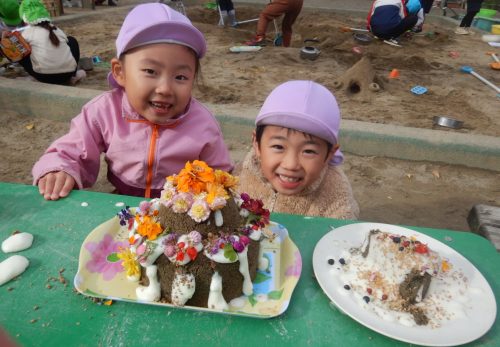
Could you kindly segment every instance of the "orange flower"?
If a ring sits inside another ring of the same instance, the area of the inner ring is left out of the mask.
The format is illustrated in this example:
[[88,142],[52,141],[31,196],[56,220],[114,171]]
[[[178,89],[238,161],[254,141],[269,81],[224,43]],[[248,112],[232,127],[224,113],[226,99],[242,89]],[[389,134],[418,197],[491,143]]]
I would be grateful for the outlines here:
[[208,183],[207,186],[207,194],[208,192],[206,199],[207,203],[212,204],[214,200],[218,197],[226,199],[226,200],[229,199],[229,196],[223,185],[212,183]]
[[185,192],[190,192],[194,194],[199,194],[206,190],[206,184],[209,183],[214,182],[215,176],[212,168],[209,167],[205,162],[196,160],[192,162],[187,162],[184,169],[182,169],[177,178],[177,187],[178,191]]
[[235,187],[238,183],[238,178],[224,171],[220,170],[215,170],[215,182],[222,185],[226,188],[231,188]]
[[138,222],[138,226],[137,231],[141,236],[145,236],[146,237],[150,240],[155,240],[162,231],[161,225],[153,220],[150,216],[146,216],[142,217],[142,221],[139,216],[136,216],[136,221]]

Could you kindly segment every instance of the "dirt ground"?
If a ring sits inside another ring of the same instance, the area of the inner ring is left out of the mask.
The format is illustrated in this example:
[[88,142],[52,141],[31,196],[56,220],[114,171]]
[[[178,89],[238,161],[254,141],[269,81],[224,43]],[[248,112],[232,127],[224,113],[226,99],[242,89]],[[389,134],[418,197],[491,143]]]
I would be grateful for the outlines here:
[[[364,18],[332,12],[304,9],[295,25],[292,48],[274,47],[271,42],[257,53],[231,53],[228,49],[250,39],[255,29],[255,23],[243,24],[234,29],[217,27],[218,15],[216,11],[204,8],[201,3],[187,7],[187,15],[205,35],[208,42],[208,54],[202,61],[202,75],[194,94],[200,101],[255,115],[269,92],[279,83],[292,79],[312,79],[327,86],[337,97],[344,119],[399,125],[436,130],[436,136],[445,131],[500,136],[499,98],[493,90],[471,75],[459,71],[462,66],[471,65],[475,72],[500,86],[500,72],[490,69],[488,65],[492,60],[485,52],[495,50],[480,40],[480,34],[456,38],[452,26],[430,22],[426,23],[423,34],[401,40],[402,47],[394,47],[376,40],[365,46],[354,40],[352,33],[341,30],[343,26],[364,28]],[[468,230],[466,216],[474,204],[500,205],[500,171],[490,171],[437,163],[404,161],[386,158],[357,156],[347,153],[344,167],[361,208],[361,220],[397,224],[464,230]],[[31,167],[49,143],[67,131],[69,124],[45,119],[31,119],[17,112],[2,112],[3,125],[0,129],[0,181],[31,183]],[[102,60],[77,87],[103,90],[107,89],[106,77],[111,59],[115,51],[114,41],[127,9],[117,8],[110,11],[104,7],[97,10],[91,18],[78,19],[58,24],[66,33],[77,37],[83,57],[99,56]],[[250,146],[251,127],[223,124],[226,140],[237,163]],[[465,121],[461,130],[449,130],[432,125],[432,118],[437,115],[445,115]],[[316,47],[322,51],[319,58],[313,61],[300,59],[300,49],[307,38],[317,39]],[[237,6],[238,20],[257,18],[260,7],[255,6]],[[111,191],[102,174],[94,190]],[[418,84],[429,90],[423,95],[413,94],[410,89]],[[395,79],[388,78],[391,69],[398,69],[401,75]],[[271,40],[275,34],[272,23],[267,34]],[[70,9],[66,13],[77,13],[80,9]],[[380,91],[372,91],[375,82]]]

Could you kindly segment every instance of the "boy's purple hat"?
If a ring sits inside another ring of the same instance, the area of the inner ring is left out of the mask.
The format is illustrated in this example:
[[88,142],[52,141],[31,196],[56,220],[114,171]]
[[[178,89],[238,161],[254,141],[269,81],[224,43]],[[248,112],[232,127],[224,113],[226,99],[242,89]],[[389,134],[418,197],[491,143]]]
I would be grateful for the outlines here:
[[[338,138],[340,123],[340,111],[334,95],[325,87],[313,81],[304,81],[298,80],[285,82],[274,89],[266,99],[256,119],[256,125],[274,125],[294,129],[321,138],[333,145],[338,144]],[[329,164],[334,165],[342,164],[343,159],[343,155],[340,150],[337,150],[334,155]]]
[[[204,36],[191,22],[187,17],[164,4],[160,3],[147,3],[136,6],[129,12],[124,21],[121,28],[116,41],[117,59],[123,54],[133,48],[154,43],[173,43],[186,46],[194,50],[198,58],[202,58],[206,52],[206,41]],[[117,85],[112,76],[108,75],[108,80],[113,86]]]

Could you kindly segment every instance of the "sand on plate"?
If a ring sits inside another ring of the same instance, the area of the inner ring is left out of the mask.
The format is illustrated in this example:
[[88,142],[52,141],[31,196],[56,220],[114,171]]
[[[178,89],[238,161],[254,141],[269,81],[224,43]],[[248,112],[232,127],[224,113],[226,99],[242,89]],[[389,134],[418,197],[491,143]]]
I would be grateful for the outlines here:
[[[460,72],[460,66],[468,65],[495,84],[500,84],[500,72],[490,69],[488,65],[492,58],[485,54],[493,49],[480,40],[480,36],[455,37],[453,27],[430,21],[425,26],[423,34],[402,40],[402,48],[390,46],[379,41],[363,46],[353,39],[352,33],[341,30],[343,26],[364,28],[364,17],[336,13],[332,11],[304,9],[294,27],[292,48],[274,47],[271,42],[259,52],[234,54],[228,49],[247,40],[254,34],[255,23],[244,24],[236,28],[217,27],[218,13],[204,7],[202,2],[195,2],[186,7],[188,16],[205,35],[208,43],[208,52],[202,63],[202,73],[194,93],[198,99],[232,116],[255,115],[268,93],[279,83],[292,79],[311,79],[323,84],[336,94],[344,119],[391,124],[436,130],[436,136],[443,131],[500,136],[499,100],[492,89],[470,75]],[[360,219],[367,221],[463,230],[468,230],[466,216],[474,204],[500,205],[500,172],[429,162],[416,162],[376,157],[362,157],[347,153],[344,168],[350,180],[361,209]],[[30,117],[14,112],[2,112],[3,125],[0,129],[0,180],[29,184],[31,180],[31,167],[49,144],[67,131],[70,123]],[[77,87],[103,90],[107,89],[106,77],[115,49],[114,42],[122,21],[129,9],[124,7],[109,9],[100,6],[91,16],[57,24],[68,34],[77,37],[83,57],[99,56],[102,60]],[[239,162],[250,146],[251,126],[223,123],[225,137],[234,159]],[[434,115],[444,115],[465,121],[461,130],[449,130],[431,125]],[[316,61],[300,59],[300,49],[308,37],[317,39],[316,47],[322,52]],[[261,6],[237,5],[237,14],[240,19],[256,18]],[[93,190],[112,191],[103,172]],[[412,94],[410,89],[416,85],[425,86],[429,91],[423,95]],[[391,69],[400,70],[400,78],[388,79]],[[274,28],[271,24],[267,33],[270,40],[274,35]],[[362,69],[352,74],[357,63],[364,64]],[[84,12],[89,10],[67,9],[66,13]],[[374,82],[379,87],[377,92],[370,87]]]

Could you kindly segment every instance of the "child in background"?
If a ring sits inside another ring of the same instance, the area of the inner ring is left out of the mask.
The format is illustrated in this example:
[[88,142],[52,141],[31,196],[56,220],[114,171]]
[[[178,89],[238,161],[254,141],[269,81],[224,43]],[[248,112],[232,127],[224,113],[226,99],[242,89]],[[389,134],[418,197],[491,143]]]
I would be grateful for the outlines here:
[[467,9],[466,14],[462,19],[460,24],[458,28],[455,29],[455,34],[462,35],[466,35],[470,34],[470,27],[474,18],[479,11],[480,11],[483,0],[467,0]]
[[233,27],[237,26],[238,23],[237,23],[234,6],[232,0],[219,0],[217,1],[219,8],[221,17],[219,22],[219,26],[224,26],[227,24]]
[[257,25],[256,36],[250,41],[246,42],[247,45],[255,46],[264,44],[267,28],[270,21],[279,17],[284,14],[284,17],[282,21],[282,27],[283,47],[289,47],[291,43],[292,33],[292,27],[301,11],[303,4],[303,0],[272,0],[262,11],[259,16],[259,19]]
[[359,214],[359,207],[353,196],[350,183],[339,165],[343,160],[343,154],[339,151],[338,138],[340,119],[340,112],[334,96],[323,86],[312,81],[290,81],[280,85],[272,91],[265,101],[256,119],[256,129],[253,134],[253,148],[245,159],[240,177],[239,190],[262,200],[265,206],[272,212],[296,214],[344,219],[356,219]]
[[74,84],[86,76],[83,70],[77,70],[80,54],[78,42],[75,38],[66,35],[63,31],[52,24],[50,16],[44,5],[38,0],[24,0],[21,4],[19,10],[20,15],[23,21],[29,25],[27,28],[22,31],[22,36],[31,47],[31,54],[20,61],[19,64],[22,65],[26,72],[40,82],[55,84]]
[[180,171],[187,161],[202,160],[215,169],[231,171],[233,167],[218,124],[214,116],[191,95],[194,82],[200,67],[199,60],[206,53],[206,42],[202,33],[192,25],[188,18],[161,3],[146,3],[133,8],[125,19],[116,41],[117,55],[111,62],[111,72],[108,77],[113,89],[98,96],[83,106],[82,112],[73,119],[69,133],[54,142],[36,164],[33,169],[34,183],[46,200],[55,200],[67,196],[75,186],[80,189],[92,186],[97,179],[101,152],[108,165],[108,179],[116,188],[116,193],[150,198],[159,197],[166,177]]
[[0,0],[0,36],[3,31],[10,31],[14,29],[18,26],[22,24],[22,21],[19,15],[19,2],[16,0]]
[[374,0],[372,4],[371,8],[367,17],[367,27],[374,35],[383,40],[387,40],[391,43],[398,44],[397,38],[408,30],[415,28],[415,31],[421,31],[421,26],[424,20],[424,14],[419,0]]

